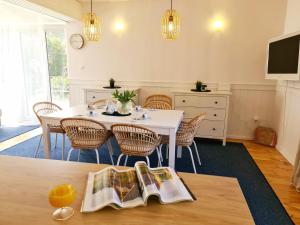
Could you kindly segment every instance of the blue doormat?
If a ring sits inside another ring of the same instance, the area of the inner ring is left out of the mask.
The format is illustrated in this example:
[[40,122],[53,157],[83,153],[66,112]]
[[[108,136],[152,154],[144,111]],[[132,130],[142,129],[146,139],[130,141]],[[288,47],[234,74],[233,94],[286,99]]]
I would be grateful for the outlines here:
[[[243,144],[228,142],[224,148],[219,141],[208,140],[204,139],[197,139],[197,145],[202,162],[202,166],[196,164],[198,173],[212,175],[234,177],[238,179],[242,190],[248,204],[256,225],[292,225],[294,224],[264,176],[246,149]],[[1,152],[2,155],[11,155],[29,157],[33,157],[34,151],[37,145],[39,137],[35,137],[27,141]],[[189,154],[184,148],[182,158],[176,159],[176,170],[183,172],[192,172],[193,170]],[[95,151],[82,151],[80,157],[80,161],[92,163],[96,163]],[[105,144],[99,151],[100,159],[100,163],[110,164],[107,146]],[[59,138],[56,150],[52,143],[51,159],[61,159],[61,138]],[[114,140],[112,140],[114,151],[115,152],[114,161],[116,164],[118,155],[120,151],[118,146]],[[129,157],[127,166],[133,166],[136,160],[144,160],[144,158],[134,157]],[[157,165],[157,153],[150,155],[150,160],[153,167]],[[77,161],[77,151],[73,151],[71,161]],[[42,144],[38,156],[43,159],[44,156]],[[65,155],[66,160],[68,150],[71,146],[67,140]],[[51,142],[54,143],[54,136],[53,134]],[[167,162],[164,153],[164,164]],[[124,156],[121,165],[124,161]]]
[[2,142],[6,140],[10,139],[14,137],[29,131],[39,127],[40,126],[20,126],[16,127],[0,127],[0,142]]

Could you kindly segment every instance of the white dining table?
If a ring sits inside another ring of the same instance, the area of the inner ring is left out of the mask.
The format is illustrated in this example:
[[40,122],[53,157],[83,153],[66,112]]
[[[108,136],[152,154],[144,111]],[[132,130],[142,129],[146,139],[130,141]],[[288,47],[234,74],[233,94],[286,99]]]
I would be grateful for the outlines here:
[[132,124],[144,127],[150,129],[160,135],[169,135],[169,155],[168,159],[169,163],[169,167],[175,168],[176,133],[181,122],[183,118],[183,111],[179,110],[149,110],[143,109],[148,115],[148,119],[136,119],[137,116],[134,112],[133,115],[120,117],[116,116],[103,115],[104,109],[97,109],[91,114],[86,105],[80,105],[78,106],[70,107],[66,109],[45,115],[41,115],[42,123],[43,137],[45,158],[50,158],[50,152],[51,146],[49,125],[60,125],[60,121],[65,118],[72,117],[86,118],[95,120],[101,123],[110,131],[111,125],[119,123],[126,124]]

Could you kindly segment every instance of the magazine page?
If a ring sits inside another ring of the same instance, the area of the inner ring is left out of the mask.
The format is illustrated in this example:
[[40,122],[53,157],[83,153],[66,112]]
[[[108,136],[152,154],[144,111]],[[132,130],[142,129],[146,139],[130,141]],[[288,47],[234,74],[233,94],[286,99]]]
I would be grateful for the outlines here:
[[109,205],[117,209],[124,207],[134,207],[140,205],[144,205],[144,203],[138,181],[136,174],[135,169],[131,169],[123,171],[120,171],[112,167],[109,167],[105,169],[96,173],[90,172],[88,176],[86,191],[84,199],[82,203],[81,212],[93,212],[102,208]]
[[157,195],[162,203],[164,204],[181,201],[193,201],[193,198],[185,186],[177,175],[174,170],[168,167],[149,168],[145,162],[137,162],[135,165],[136,171],[140,184],[142,191],[143,197],[145,201],[151,195]]

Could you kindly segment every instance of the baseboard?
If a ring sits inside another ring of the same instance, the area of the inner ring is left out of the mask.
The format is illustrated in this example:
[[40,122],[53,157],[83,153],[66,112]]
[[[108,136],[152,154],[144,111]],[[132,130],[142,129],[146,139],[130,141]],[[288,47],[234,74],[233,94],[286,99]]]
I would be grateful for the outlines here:
[[287,152],[285,148],[281,145],[277,144],[276,147],[276,148],[280,153],[290,164],[294,166],[294,161],[293,161],[289,159],[291,157],[287,157],[289,156],[284,153]]

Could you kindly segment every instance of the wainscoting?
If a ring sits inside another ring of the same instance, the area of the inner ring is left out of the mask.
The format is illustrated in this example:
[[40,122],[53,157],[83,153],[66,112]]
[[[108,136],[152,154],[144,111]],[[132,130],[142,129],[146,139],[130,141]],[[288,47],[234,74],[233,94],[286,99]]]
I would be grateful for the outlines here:
[[276,93],[276,117],[275,122],[276,128],[278,132],[278,142],[277,149],[287,158],[289,162],[293,164],[299,147],[300,135],[300,105],[299,101],[300,97],[300,82],[288,81],[289,82],[278,82]]
[[[225,90],[231,90],[232,94],[230,101],[228,132],[227,137],[232,138],[250,140],[253,138],[253,132],[256,126],[261,125],[273,127],[274,122],[274,102],[276,91],[276,84],[264,84],[259,83],[251,84],[252,83],[244,84],[223,84],[209,83],[207,88],[214,90],[218,89]],[[139,99],[139,103],[142,104],[147,96],[156,93],[164,93],[171,96],[171,91],[184,89],[189,90],[194,84],[190,82],[162,82],[140,81],[119,81],[118,85],[122,86],[135,87],[141,88]],[[84,80],[80,80],[70,79],[70,105],[84,104],[84,88],[98,88],[103,86],[107,83],[106,81]],[[256,122],[254,118],[258,119]]]

